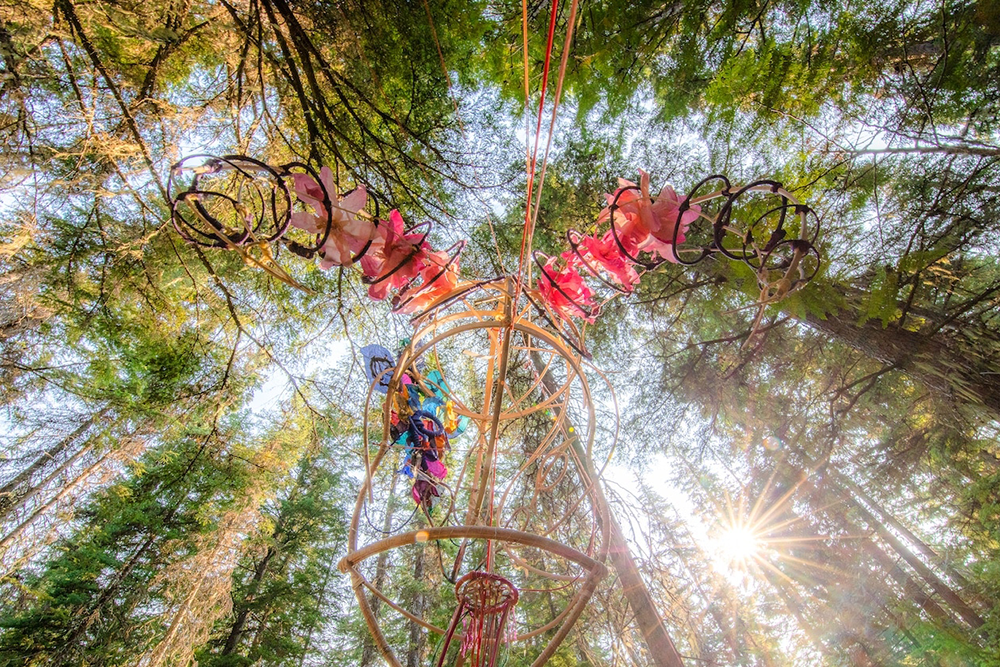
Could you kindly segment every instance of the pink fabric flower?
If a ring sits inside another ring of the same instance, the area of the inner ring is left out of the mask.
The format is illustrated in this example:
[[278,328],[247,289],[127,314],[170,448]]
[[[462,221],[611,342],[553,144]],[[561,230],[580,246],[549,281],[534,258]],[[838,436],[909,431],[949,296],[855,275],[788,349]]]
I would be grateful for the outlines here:
[[370,286],[368,295],[375,300],[384,300],[390,290],[402,289],[415,279],[426,265],[429,246],[425,243],[421,243],[422,234],[404,234],[404,222],[400,213],[395,209],[390,212],[389,221],[380,221],[377,234],[368,251],[361,260],[363,272],[368,278],[378,278],[395,269],[392,275]]
[[[649,237],[649,232],[645,229],[637,215],[616,215],[615,219],[617,236],[622,245],[628,254],[634,257],[638,254],[639,250],[641,244],[646,242]],[[614,242],[614,235],[612,238]]]
[[667,185],[662,190],[651,207],[653,221],[655,226],[651,230],[650,236],[640,245],[640,249],[653,253],[669,261],[676,263],[671,246],[675,229],[677,229],[677,244],[685,242],[685,235],[691,223],[699,217],[701,207],[697,205],[691,206],[681,214],[680,207],[682,202],[671,186]]
[[[649,193],[649,174],[641,170],[639,186],[630,181],[619,179],[620,188],[613,194],[605,195],[609,206],[602,210],[597,222],[602,222],[612,218],[610,205],[617,199],[617,209],[613,218],[613,224],[617,225],[618,237],[628,253],[634,257],[639,250],[650,252],[670,261],[675,261],[671,249],[674,231],[678,224],[681,201],[670,185],[665,186],[654,199]],[[700,206],[693,205],[680,216],[680,229],[677,236],[677,243],[683,243],[688,226],[700,215]]]
[[331,226],[327,239],[320,251],[320,268],[327,269],[337,266],[349,266],[352,258],[375,236],[375,227],[371,221],[359,218],[358,214],[367,205],[367,192],[362,185],[341,199],[334,187],[332,170],[324,166],[319,173],[322,184],[307,174],[293,173],[295,195],[300,201],[313,209],[313,213],[306,211],[293,212],[290,224],[311,234],[323,235],[327,221],[327,211],[323,201],[324,187],[331,200],[330,220]]
[[449,264],[450,258],[446,252],[431,251],[426,253],[427,264],[419,271],[419,277],[423,280],[419,286],[412,286],[398,295],[399,302],[404,304],[397,310],[401,313],[412,313],[424,308],[451,291],[456,287],[459,278],[458,271],[459,267],[457,259]]
[[580,241],[579,245],[581,253],[588,264],[595,269],[603,269],[618,283],[627,291],[631,292],[634,286],[640,279],[632,264],[621,252],[610,229],[602,237],[592,236],[583,237]]
[[[647,239],[650,233],[648,221],[648,216],[642,215],[642,209],[648,207],[648,175],[640,170],[640,174],[645,177],[646,191],[646,201],[644,202],[643,193],[637,189],[636,184],[625,179],[619,179],[619,187],[614,193],[605,195],[608,206],[602,210],[598,218],[598,224],[611,220],[616,227],[618,237],[627,252],[634,256],[638,251],[638,246]],[[611,204],[616,204],[616,208],[612,217]]]
[[593,292],[586,284],[577,269],[575,263],[575,253],[567,252],[562,255],[566,261],[563,269],[557,269],[558,258],[550,258],[545,265],[545,273],[539,278],[538,289],[541,296],[550,307],[564,318],[579,317],[591,323],[595,322],[595,317],[587,314],[584,309],[594,307]]
[[296,196],[305,204],[312,207],[317,214],[324,212],[323,202],[325,190],[333,201],[336,191],[333,181],[333,173],[330,168],[323,166],[320,171],[320,181],[318,182],[310,175],[306,173],[292,173]]

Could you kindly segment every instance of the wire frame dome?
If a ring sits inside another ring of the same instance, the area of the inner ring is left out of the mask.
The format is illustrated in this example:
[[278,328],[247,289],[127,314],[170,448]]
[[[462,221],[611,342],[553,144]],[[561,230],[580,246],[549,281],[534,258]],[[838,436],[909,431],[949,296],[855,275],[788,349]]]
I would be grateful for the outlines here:
[[[649,193],[649,175],[641,171],[640,186],[623,180],[591,227],[566,232],[569,249],[552,258],[532,249],[527,226],[517,276],[461,283],[459,261],[465,241],[437,251],[430,244],[430,222],[407,226],[397,209],[380,219],[378,202],[363,184],[338,194],[331,170],[294,162],[273,167],[250,157],[195,155],[173,165],[169,183],[172,221],[178,233],[191,245],[228,250],[289,285],[310,292],[276,261],[282,248],[304,259],[317,258],[321,269],[359,265],[371,300],[391,299],[393,312],[412,316],[415,333],[399,357],[382,366],[371,383],[366,402],[363,452],[365,476],[353,512],[342,570],[351,575],[355,594],[375,644],[392,667],[400,666],[393,647],[402,624],[439,636],[431,663],[494,667],[504,651],[518,654],[517,663],[540,667],[554,654],[580,616],[603,576],[611,541],[618,540],[610,556],[619,570],[632,571],[604,499],[594,458],[610,458],[618,433],[617,407],[598,417],[582,359],[590,359],[583,335],[610,299],[633,292],[643,274],[667,263],[690,266],[715,256],[750,271],[759,289],[757,315],[745,338],[752,339],[768,306],[805,287],[821,270],[818,215],[778,182],[765,179],[736,187],[724,175],[705,178],[682,199],[666,184],[656,196]],[[644,621],[646,640],[667,665],[681,660],[658,618]],[[401,583],[419,574],[441,594],[433,604]],[[625,591],[633,608],[649,610],[653,602],[640,580]],[[524,258],[534,258],[539,276],[534,284]],[[437,567],[428,574],[422,565],[428,553]],[[404,562],[417,563],[412,576],[399,570]],[[404,475],[414,480],[408,493],[399,482]],[[375,387],[386,397],[376,405]],[[409,549],[410,560],[393,556]],[[531,604],[541,594],[546,605]]]

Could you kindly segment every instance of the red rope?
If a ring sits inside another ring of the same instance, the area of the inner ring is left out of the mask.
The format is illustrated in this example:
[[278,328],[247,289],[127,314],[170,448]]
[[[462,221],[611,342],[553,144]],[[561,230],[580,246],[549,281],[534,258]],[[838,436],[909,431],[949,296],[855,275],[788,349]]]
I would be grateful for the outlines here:
[[[533,149],[527,159],[527,186],[524,229],[523,233],[515,289],[511,299],[516,303],[523,285],[526,252],[533,234],[532,195],[546,93],[550,70],[558,6],[558,0],[552,0],[547,37],[547,41]],[[525,88],[525,108],[528,109],[529,82],[528,77],[527,0],[522,0],[522,30],[524,58]],[[495,463],[497,452],[493,451],[494,460],[490,462],[491,477],[490,482],[490,505],[487,525],[493,525],[493,506],[495,499],[496,471]],[[486,570],[492,573],[493,549],[492,540],[487,540]],[[558,90],[561,90],[567,53],[563,53]],[[502,335],[513,335],[512,323],[509,323],[507,329]],[[573,26],[571,22],[567,36],[567,50]],[[555,119],[554,115],[558,105],[558,94],[553,112],[553,127]],[[573,15],[578,1],[574,0]],[[526,113],[526,133],[528,127]],[[526,147],[529,140],[526,135]],[[502,392],[503,387],[497,389]]]
[[[531,210],[532,191],[546,91],[554,42],[554,36],[558,5],[558,0],[552,0],[545,58],[534,144],[527,166],[528,175],[525,217],[525,227],[522,238],[515,290],[512,299],[516,304],[522,285],[527,244],[531,235],[530,227],[532,223]],[[528,80],[527,19],[527,0],[522,0],[522,22],[525,81],[525,105],[527,110],[529,89]],[[490,482],[490,506],[488,518],[488,526],[493,524],[493,507],[496,481],[495,470],[496,451],[493,452],[494,460],[490,462],[491,477]],[[492,571],[492,559],[493,551],[492,540],[487,540],[486,571]],[[512,335],[511,322],[503,335]],[[502,391],[504,387],[498,387],[498,391]]]
[[[520,252],[515,300],[520,291],[522,284],[527,243],[530,233],[530,228],[532,224],[531,205],[534,178],[545,97],[550,67],[551,55],[553,51],[555,27],[558,5],[558,0],[552,0],[546,51],[540,95],[538,115],[534,145],[529,163],[525,218],[525,225]],[[524,20],[526,20],[526,8],[522,3],[522,11]],[[524,57],[527,58],[527,50]]]
[[[545,180],[548,156],[554,134],[555,127],[566,71],[569,53],[572,41],[579,0],[572,0],[560,65],[549,129],[536,196],[535,206],[527,239],[527,249],[530,254],[532,248],[533,232],[536,223],[541,200],[541,195]],[[530,272],[527,286],[531,287]]]

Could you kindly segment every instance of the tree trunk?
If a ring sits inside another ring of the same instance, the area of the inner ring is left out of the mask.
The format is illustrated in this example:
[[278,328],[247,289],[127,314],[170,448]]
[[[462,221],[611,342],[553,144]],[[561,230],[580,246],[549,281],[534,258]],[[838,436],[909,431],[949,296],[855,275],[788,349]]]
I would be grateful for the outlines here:
[[[80,620],[62,644],[62,648],[46,664],[55,665],[64,664],[65,660],[78,646],[78,642],[91,625],[99,616],[101,611],[117,592],[122,583],[126,579],[142,558],[156,542],[158,535],[150,535],[123,566],[104,590],[93,605],[84,613],[77,613],[76,617]],[[165,522],[172,518],[175,511],[171,510],[165,518]]]
[[[0,515],[0,520],[4,520],[26,505],[28,501],[42,491],[47,485],[84,456],[91,451],[91,447],[88,443],[82,447],[37,484],[29,489],[15,500],[11,500],[10,503]],[[66,482],[63,488],[70,488],[75,486],[81,476],[91,474],[92,466],[86,469],[75,478]],[[104,460],[105,456],[100,459]]]
[[[619,577],[623,592],[646,642],[650,658],[656,667],[683,667],[683,661],[656,609],[656,605],[629,550],[627,542],[602,493],[597,493],[598,502],[604,506],[599,508],[609,518],[609,556],[613,566]],[[531,357],[537,372],[542,375],[541,383],[546,392],[550,395],[558,391],[546,370],[545,364],[536,352],[532,352]],[[584,473],[592,479],[599,491],[599,479],[588,456],[581,448],[578,441],[574,440],[572,444],[579,460],[585,468]]]
[[274,610],[274,606],[267,608],[261,618],[254,632],[254,637],[249,650],[249,655],[258,655],[258,650],[270,616]]
[[0,550],[6,549],[14,539],[20,535],[32,522],[54,505],[72,490],[76,487],[79,482],[89,476],[103,464],[110,454],[110,452],[104,454],[101,458],[94,462],[72,481],[64,486],[59,492],[48,501],[35,509],[27,518],[15,527],[6,535],[0,541]]
[[983,449],[982,448],[979,452],[980,459],[995,471],[1000,470],[1000,458],[989,452]]
[[892,547],[931,587],[936,594],[974,630],[979,628],[986,622],[962,600],[960,596],[943,581],[913,553],[860,503],[852,497],[848,496],[850,503],[869,526],[875,530],[881,539]]
[[[254,575],[249,585],[247,594],[239,608],[223,649],[220,655],[229,655],[234,653],[244,635],[246,623],[250,615],[252,604],[258,593],[262,582],[270,569],[270,565],[274,558],[284,546],[282,542],[284,529],[289,517],[289,508],[307,482],[307,476],[312,460],[309,456],[299,461],[299,470],[295,483],[286,500],[282,502],[280,511],[270,537],[270,543],[264,556],[254,569]],[[279,565],[277,570],[278,574],[285,572],[289,556]]]
[[951,345],[943,335],[926,335],[896,326],[882,327],[879,322],[872,320],[858,326],[859,314],[851,309],[836,313],[829,312],[821,316],[810,312],[804,320],[812,327],[871,358],[885,364],[895,366],[923,384],[929,389],[956,402],[981,406],[995,418],[1000,418],[1000,369],[975,362],[975,354],[964,354],[955,346]]
[[927,612],[930,617],[945,627],[952,625],[952,620],[948,613],[921,588],[894,560],[869,538],[861,538],[860,543],[865,552],[883,568],[890,577],[902,587],[907,596]]
[[[243,602],[237,614],[221,655],[229,655],[233,653],[241,640],[251,609],[251,604],[268,569],[269,565],[277,551],[274,545],[268,547],[266,554],[256,566],[248,595]],[[276,536],[280,528],[280,522],[272,535],[273,540]]]
[[70,434],[58,442],[41,455],[30,465],[0,489],[0,521],[5,520],[7,516],[28,499],[34,495],[49,481],[76,461],[89,447],[84,447],[62,464],[41,483],[35,485],[27,490],[19,497],[15,499],[16,492],[18,487],[28,482],[32,476],[55,461],[70,445],[108,412],[110,408],[105,408],[86,420]]
[[[379,652],[369,632],[365,632],[364,637],[360,667],[371,667],[378,656]],[[379,553],[376,562],[376,570],[373,584],[376,589],[380,589],[384,585],[389,552],[387,550]],[[393,499],[396,487],[396,483],[399,476],[394,474],[391,481],[388,506],[383,524],[383,533],[388,534],[391,528],[394,511]],[[373,616],[377,618],[381,603],[381,599],[372,594],[369,602]]]
[[845,475],[835,471],[836,479],[841,483],[858,499],[878,516],[883,523],[901,536],[915,548],[927,561],[937,564],[954,583],[962,588],[969,588],[969,582],[930,547],[868,495],[860,486],[856,484]]
[[[867,555],[874,561],[903,589],[904,593],[942,627],[954,626],[951,616],[915,581],[905,572],[891,556],[884,551],[869,537],[860,537],[856,542]],[[863,531],[843,512],[830,511],[835,507],[850,503],[853,499],[838,487],[827,485],[823,489],[834,491],[841,503],[831,505],[823,495],[822,490],[818,488],[802,470],[793,468],[799,478],[803,493],[812,498],[816,505],[827,508],[826,514],[837,523],[846,535],[863,535]]]
[[[870,537],[862,537],[856,540],[865,553],[881,567],[903,590],[905,594],[925,611],[929,616],[943,627],[947,627],[953,624],[952,618],[930,595],[899,566],[893,558],[879,547]],[[828,512],[829,516],[836,521],[846,535],[862,535],[863,531],[843,513]],[[802,490],[811,496],[822,494],[816,485],[803,475]],[[841,501],[850,504],[853,499],[842,491],[834,487],[834,492],[839,491],[838,495]],[[833,507],[828,503],[819,502],[821,506]]]
[[[406,663],[406,667],[421,667],[425,641],[425,634],[420,625],[410,620],[409,625],[409,643]],[[418,586],[423,586],[425,559],[425,549],[418,546],[415,550],[415,559],[413,573],[414,580]],[[422,590],[418,590],[414,597],[411,607],[412,613],[422,619],[425,613],[426,597]]]
[[652,662],[658,667],[681,667],[683,662],[658,613],[653,599],[629,550],[627,543],[615,518],[611,516],[609,507],[608,514],[610,521],[610,543],[609,556],[613,566],[619,577],[621,587],[646,642]]
[[[100,615],[105,606],[110,603],[122,584],[160,537],[160,533],[150,534],[108,583],[93,604],[76,612],[74,616],[78,621],[63,642],[61,647],[49,660],[47,664],[56,665],[66,662],[68,657],[78,646],[78,642],[91,625]],[[204,451],[211,435],[204,440],[191,461],[181,475],[168,484],[169,486],[183,480],[192,470]],[[164,527],[168,527],[179,509],[181,501],[180,500],[166,511],[161,522]]]
[[[165,663],[169,652],[188,615],[194,616],[197,614],[188,614],[198,598],[205,581],[204,573],[197,578],[197,583],[190,588],[180,605],[173,614],[166,632],[153,649],[148,660],[144,661],[142,659],[136,664],[145,664],[158,667]],[[223,540],[219,539],[211,551],[210,563],[218,557],[223,546]]]
[[[870,667],[883,664],[876,656],[880,655],[891,656],[891,651],[879,633],[873,631],[872,623],[860,616],[857,606],[853,605],[840,605],[837,615],[838,622],[843,629],[831,640],[831,644],[844,650],[852,665],[856,667]],[[776,590],[790,612],[821,654],[827,656],[831,651],[822,640],[820,634],[809,621],[801,598],[796,590],[791,587],[769,568],[765,567],[761,569],[769,583]]]
[[727,645],[731,652],[733,661],[738,660],[743,652],[738,642],[732,627],[726,620],[722,610],[718,606],[717,600],[710,598],[705,598],[713,600],[708,605],[708,610],[716,624],[719,628]]

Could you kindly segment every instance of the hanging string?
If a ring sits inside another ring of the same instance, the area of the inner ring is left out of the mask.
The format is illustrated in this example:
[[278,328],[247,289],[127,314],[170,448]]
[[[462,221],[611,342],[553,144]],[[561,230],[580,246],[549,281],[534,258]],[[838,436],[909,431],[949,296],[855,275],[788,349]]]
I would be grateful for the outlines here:
[[530,123],[530,116],[529,112],[530,100],[528,33],[527,0],[522,0],[522,42],[523,64],[524,104],[523,112],[525,125],[526,176],[530,182],[531,176]]
[[508,643],[513,640],[515,634],[509,622],[519,598],[518,590],[509,580],[496,575],[480,572],[471,572],[456,582],[455,591],[458,606],[446,631],[439,656],[435,663],[437,667],[443,667],[450,646],[455,639],[460,625],[462,629],[459,650],[459,663],[466,663],[473,667],[497,667],[501,644]]
[[[525,276],[525,264],[526,250],[530,251],[534,223],[537,218],[537,207],[534,217],[532,213],[532,199],[535,171],[547,88],[554,42],[555,26],[558,13],[558,0],[552,0],[535,134],[533,147],[527,158],[527,188],[525,210],[525,225],[522,237],[517,277],[512,302],[516,305]],[[544,172],[550,147],[563,84],[578,3],[578,0],[573,0],[567,32],[559,70],[559,76],[547,143],[543,159],[543,169],[538,194],[540,202],[541,187],[544,181]],[[526,0],[522,0],[522,33],[524,60],[525,106],[526,128],[526,150],[528,143],[528,118],[527,113],[529,94],[527,26],[527,11]],[[488,517],[488,526],[493,524],[493,508],[495,499],[496,469],[495,460],[490,463],[490,505]],[[486,568],[488,572],[492,571],[493,542],[487,541]],[[513,332],[509,326],[503,335],[512,336]],[[528,283],[530,288],[530,267],[528,273]],[[503,391],[503,387],[498,387],[496,391]]]
[[[496,447],[493,453],[492,461],[490,461],[490,478],[489,483],[490,491],[488,520],[487,525],[492,526],[494,521],[495,494],[496,482],[496,463],[498,452]],[[486,572],[493,573],[493,558],[494,548],[492,539],[487,541],[486,564]],[[513,331],[508,331],[505,335],[512,335]],[[497,391],[502,391],[504,387],[500,386]]]

